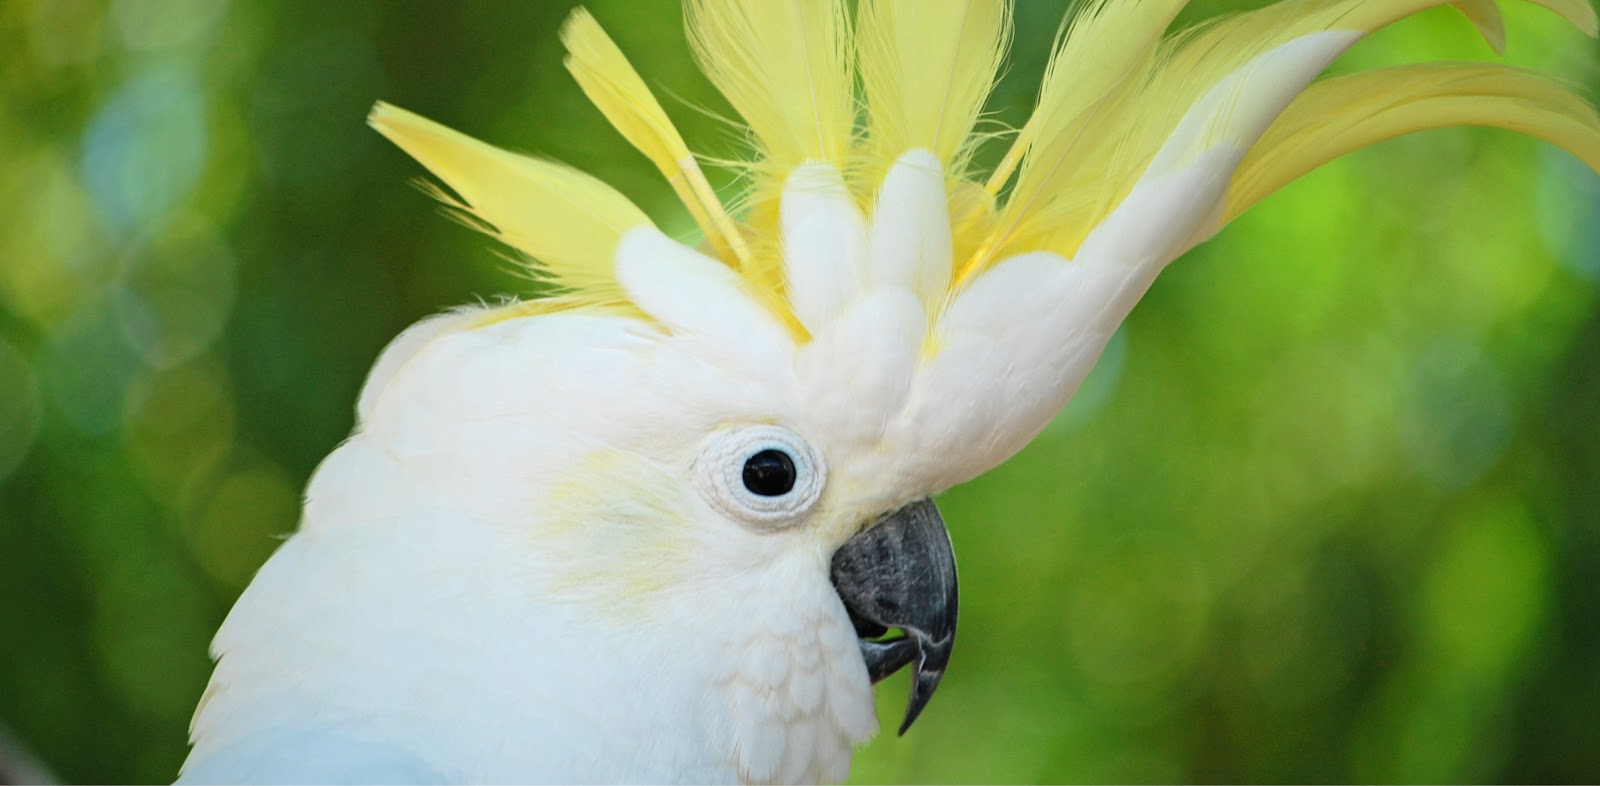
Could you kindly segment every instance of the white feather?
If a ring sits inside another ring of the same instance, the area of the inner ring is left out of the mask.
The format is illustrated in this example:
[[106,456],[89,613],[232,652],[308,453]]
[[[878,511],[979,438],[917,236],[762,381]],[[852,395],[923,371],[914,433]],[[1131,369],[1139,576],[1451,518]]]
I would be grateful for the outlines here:
[[1229,146],[1243,152],[1256,142],[1270,124],[1306,86],[1336,58],[1363,36],[1356,30],[1325,30],[1295,38],[1256,57],[1218,82],[1191,106],[1150,164],[1146,176],[1166,174],[1185,167],[1196,157],[1219,146]]
[[920,149],[906,152],[891,167],[878,194],[869,240],[868,279],[870,285],[903,288],[913,293],[924,303],[932,307],[942,303],[951,282],[953,252],[948,200],[943,169],[931,151]]
[[1043,428],[1076,389],[1123,318],[1152,281],[1159,268],[1089,260],[1068,261],[1050,252],[1029,252],[1002,262],[972,282],[953,302],[939,324],[938,352],[920,369],[902,414],[892,421],[886,440],[906,473],[941,488],[968,480],[1012,455]]
[[850,306],[801,349],[795,361],[803,400],[808,402],[802,422],[829,445],[841,450],[880,440],[889,418],[898,411],[915,376],[918,356],[926,333],[926,319],[918,299],[904,288],[879,288]]
[[785,276],[788,286],[788,298],[797,317],[811,333],[819,332],[838,312],[858,298],[862,287],[860,277],[866,262],[866,225],[837,168],[827,163],[809,162],[798,167],[791,173],[784,187],[780,209]]
[[469,313],[459,312],[448,312],[426,318],[408,328],[391,341],[380,355],[369,373],[357,403],[357,419],[364,422],[389,382],[410,359],[433,339],[448,332],[460,329],[471,317]]
[[705,340],[704,350],[726,356],[730,368],[747,369],[776,380],[792,378],[793,341],[765,307],[749,294],[743,279],[720,262],[675,241],[651,227],[641,227],[624,235],[619,245],[616,266],[617,279],[636,305],[672,330]]
[[1191,245],[1191,238],[1212,225],[1220,210],[1232,174],[1242,157],[1243,151],[1224,143],[1203,152],[1183,168],[1166,172],[1145,174],[1116,208],[1090,232],[1078,250],[1075,262],[1150,268],[1153,275]]

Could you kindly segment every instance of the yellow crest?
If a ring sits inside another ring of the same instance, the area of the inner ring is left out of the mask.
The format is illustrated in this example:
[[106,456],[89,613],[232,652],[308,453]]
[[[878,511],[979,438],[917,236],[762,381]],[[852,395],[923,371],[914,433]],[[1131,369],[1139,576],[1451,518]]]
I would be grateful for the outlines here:
[[[570,72],[609,121],[660,169],[706,237],[708,252],[729,266],[802,339],[807,331],[795,314],[784,270],[779,204],[791,175],[808,163],[833,166],[862,214],[873,216],[886,172],[910,150],[928,150],[944,170],[953,256],[947,287],[954,292],[999,261],[1028,251],[1050,251],[1068,259],[1143,177],[1181,166],[1210,150],[1227,149],[1239,156],[1222,200],[1191,246],[1279,187],[1345,152],[1411,131],[1461,124],[1499,126],[1548,139],[1600,170],[1600,120],[1588,103],[1547,78],[1507,67],[1479,64],[1414,64],[1305,83],[1353,40],[1443,0],[1293,0],[1169,33],[1186,0],[1093,0],[1062,30],[1045,73],[1036,110],[993,172],[974,172],[969,153],[988,136],[974,130],[1004,58],[1011,30],[1007,0],[861,0],[854,20],[844,0],[685,0],[688,39],[703,70],[745,120],[752,141],[744,193],[725,202],[714,192],[696,159],[638,73],[588,12],[575,10],[561,32]],[[493,148],[381,102],[369,122],[426,166],[456,194],[438,196],[485,223],[492,235],[527,255],[532,269],[573,295],[562,304],[625,301],[612,269],[620,237],[650,219],[609,186],[570,168]],[[1454,4],[1498,50],[1505,39],[1494,0],[1457,0]],[[1316,40],[1315,69],[1301,81],[1268,73],[1296,43]],[[1535,0],[1594,37],[1597,17],[1585,0]]]

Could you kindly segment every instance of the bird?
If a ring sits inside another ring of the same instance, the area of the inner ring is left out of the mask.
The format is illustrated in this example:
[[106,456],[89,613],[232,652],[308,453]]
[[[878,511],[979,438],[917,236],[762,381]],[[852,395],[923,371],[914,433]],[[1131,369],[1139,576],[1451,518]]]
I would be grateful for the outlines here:
[[[674,237],[617,190],[576,168],[492,146],[385,102],[374,105],[368,123],[438,178],[430,190],[449,212],[506,246],[542,287],[525,297],[445,311],[405,329],[378,356],[357,399],[355,429],[311,475],[300,521],[240,596],[213,640],[214,671],[194,714],[181,782],[365,783],[624,782],[813,782],[845,779],[853,750],[877,734],[873,684],[908,668],[911,684],[901,734],[928,708],[955,652],[959,586],[950,536],[933,497],[994,468],[1028,444],[1063,407],[1126,316],[1167,265],[1283,185],[1345,153],[1405,133],[1455,125],[1493,126],[1540,137],[1600,171],[1600,118],[1584,98],[1544,75],[1491,63],[1418,63],[1318,78],[1362,37],[1442,3],[1437,0],[1289,0],[1193,25],[1177,22],[1186,0],[1090,0],[1057,34],[1031,116],[1018,129],[995,128],[984,107],[1006,60],[1013,18],[1008,0],[685,0],[685,36],[702,72],[736,110],[748,152],[714,164],[691,150],[641,75],[589,11],[574,10],[561,29],[566,67],[596,108],[669,182],[696,230]],[[1506,32],[1496,0],[1450,2],[1497,51]],[[1593,38],[1597,15],[1584,0],[1534,0]],[[717,190],[706,171],[729,168],[737,184]],[[1004,151],[994,166],[979,166],[986,144]]]

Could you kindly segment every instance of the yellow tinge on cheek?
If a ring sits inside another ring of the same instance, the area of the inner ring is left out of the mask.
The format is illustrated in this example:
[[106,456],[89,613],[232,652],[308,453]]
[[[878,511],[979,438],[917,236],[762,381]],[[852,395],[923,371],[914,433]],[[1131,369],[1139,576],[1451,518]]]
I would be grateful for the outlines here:
[[691,570],[696,543],[693,528],[692,490],[687,481],[641,455],[615,450],[596,450],[580,458],[552,487],[531,531],[532,543],[551,570],[549,592],[582,603],[592,610],[635,617],[648,610],[650,599],[684,582]]

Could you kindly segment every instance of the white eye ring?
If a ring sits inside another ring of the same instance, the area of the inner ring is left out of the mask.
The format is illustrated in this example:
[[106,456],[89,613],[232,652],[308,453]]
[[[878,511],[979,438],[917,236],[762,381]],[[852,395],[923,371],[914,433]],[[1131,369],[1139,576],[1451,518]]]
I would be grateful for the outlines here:
[[[693,469],[695,484],[706,502],[728,517],[746,524],[771,529],[781,529],[798,523],[820,498],[825,483],[826,468],[821,454],[797,434],[781,427],[770,425],[755,425],[735,429],[713,436],[696,460]],[[786,458],[793,470],[793,486],[781,493],[757,493],[747,486],[746,466],[754,457],[772,450]]]

